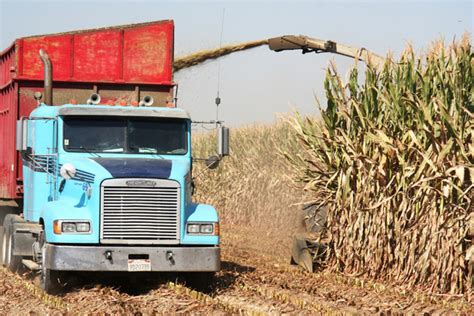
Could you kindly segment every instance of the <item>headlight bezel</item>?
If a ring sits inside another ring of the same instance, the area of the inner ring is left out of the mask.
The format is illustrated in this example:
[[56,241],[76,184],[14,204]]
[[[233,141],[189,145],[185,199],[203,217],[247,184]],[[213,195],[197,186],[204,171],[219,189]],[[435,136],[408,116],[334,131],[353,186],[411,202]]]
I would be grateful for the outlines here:
[[[219,234],[219,223],[217,222],[189,222],[187,223],[186,224],[186,233],[187,235],[198,236],[218,236]],[[202,228],[209,228],[210,225],[212,227],[212,231],[205,231],[207,230]],[[190,231],[189,227],[193,227],[192,231]],[[196,231],[195,227],[199,227],[198,231],[197,229]]]
[[[89,220],[84,220],[80,219],[76,220],[71,220],[67,219],[69,220],[57,220],[53,221],[53,230],[56,235],[88,235],[92,234],[92,222]],[[78,231],[78,224],[81,225],[88,225],[89,229],[88,231]],[[65,231],[65,227],[69,227],[69,231]]]

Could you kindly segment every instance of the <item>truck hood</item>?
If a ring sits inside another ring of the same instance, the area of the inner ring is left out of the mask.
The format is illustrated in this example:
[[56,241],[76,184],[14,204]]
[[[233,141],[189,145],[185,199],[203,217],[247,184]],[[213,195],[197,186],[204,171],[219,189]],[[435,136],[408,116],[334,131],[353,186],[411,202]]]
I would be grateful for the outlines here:
[[76,167],[76,176],[71,180],[99,184],[105,179],[116,178],[146,178],[173,179],[181,182],[190,169],[190,164],[188,160],[184,159],[161,159],[139,158],[118,158],[99,157],[95,158],[84,158],[74,159],[67,161]]
[[[65,181],[58,179],[59,196],[57,200],[47,203],[45,208],[41,211],[40,216],[48,224],[47,231],[53,232],[52,224],[56,219],[80,220],[89,220],[92,224],[92,234],[79,235],[75,234],[49,234],[46,239],[53,243],[87,243],[92,244],[99,243],[101,185],[105,179],[122,178],[141,178],[168,179],[178,182],[184,193],[190,169],[190,160],[188,156],[167,156],[172,159],[157,158],[153,159],[136,157],[130,158],[120,157],[60,157],[60,164],[71,163],[76,169],[76,174],[69,180]],[[182,194],[180,204],[185,203],[185,194]]]
[[109,172],[113,178],[135,177],[140,178],[146,177],[149,178],[169,178],[172,167],[172,160],[158,159],[134,158],[93,158],[92,160],[96,162]]

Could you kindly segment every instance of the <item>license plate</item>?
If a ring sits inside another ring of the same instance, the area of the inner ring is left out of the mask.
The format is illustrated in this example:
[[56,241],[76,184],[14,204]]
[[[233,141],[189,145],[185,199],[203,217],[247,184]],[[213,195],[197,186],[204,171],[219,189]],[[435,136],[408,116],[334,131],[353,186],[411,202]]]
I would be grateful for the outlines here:
[[128,262],[128,271],[131,272],[150,271],[151,271],[151,263],[149,259],[129,259]]

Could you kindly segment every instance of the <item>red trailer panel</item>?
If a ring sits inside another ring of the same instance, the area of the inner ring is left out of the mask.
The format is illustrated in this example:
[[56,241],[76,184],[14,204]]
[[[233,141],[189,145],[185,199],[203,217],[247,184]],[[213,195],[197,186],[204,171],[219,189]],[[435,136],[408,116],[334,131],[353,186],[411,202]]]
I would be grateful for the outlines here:
[[172,85],[173,39],[174,26],[173,21],[162,21],[149,23],[102,29],[89,30],[51,35],[23,38],[16,41],[19,49],[18,60],[17,79],[42,80],[43,76],[43,68],[37,52],[42,48],[48,53],[53,64],[53,80],[58,81],[99,82],[106,83],[125,82],[129,83],[144,84]]
[[147,23],[22,38],[17,40],[0,54],[0,199],[11,199],[20,198],[22,194],[22,174],[21,161],[15,149],[15,122],[21,117],[28,116],[37,105],[33,97],[36,91],[43,92],[43,65],[39,57],[39,51],[42,47],[49,55],[53,65],[53,105],[67,104],[73,100],[84,104],[92,93],[99,93],[103,103],[113,103],[139,101],[143,95],[151,95],[155,101],[154,106],[165,106],[167,101],[172,99],[172,91],[174,84],[172,80],[172,68],[174,52],[174,23],[170,20]]
[[17,155],[15,148],[15,126],[18,113],[18,102],[17,98],[18,92],[18,84],[13,81],[14,71],[16,46],[12,45],[1,53],[0,58],[0,198],[13,198],[17,196],[16,187],[16,183],[18,166]]

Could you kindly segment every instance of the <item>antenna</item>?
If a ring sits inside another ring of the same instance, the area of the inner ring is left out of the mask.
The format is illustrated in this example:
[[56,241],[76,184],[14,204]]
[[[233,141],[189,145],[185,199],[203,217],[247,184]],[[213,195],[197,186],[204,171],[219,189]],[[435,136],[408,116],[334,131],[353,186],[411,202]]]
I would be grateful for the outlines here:
[[[216,108],[216,127],[218,126],[219,122],[219,106],[221,102],[220,93],[220,80],[221,66],[220,59],[218,59],[217,83],[217,95],[215,100]],[[223,8],[222,14],[221,27],[221,31],[219,44],[219,48],[222,48],[223,34],[224,28],[225,12],[225,8]]]

